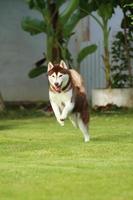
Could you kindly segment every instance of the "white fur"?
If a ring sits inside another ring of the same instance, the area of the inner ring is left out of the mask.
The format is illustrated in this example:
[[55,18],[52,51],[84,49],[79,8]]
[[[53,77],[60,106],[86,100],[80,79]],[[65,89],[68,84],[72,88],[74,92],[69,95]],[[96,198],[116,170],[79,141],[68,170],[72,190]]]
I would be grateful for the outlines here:
[[85,142],[88,142],[90,139],[87,126],[84,124],[79,114],[72,114],[70,117],[70,119],[72,123],[75,128],[79,128],[83,134]]
[[72,89],[66,92],[58,93],[54,93],[51,91],[49,91],[49,95],[50,101],[56,117],[58,122],[63,126],[64,125],[64,121],[67,117],[69,113],[73,110],[74,106],[74,104],[75,103],[71,102],[72,93]]
[[48,64],[48,71],[49,71],[54,67],[52,63],[50,61]]
[[83,134],[85,142],[88,142],[90,139],[87,126],[85,125],[79,115],[78,115],[77,119],[78,123],[78,125],[80,129]]
[[61,60],[60,65],[60,67],[67,69],[68,68],[66,64],[63,60]]

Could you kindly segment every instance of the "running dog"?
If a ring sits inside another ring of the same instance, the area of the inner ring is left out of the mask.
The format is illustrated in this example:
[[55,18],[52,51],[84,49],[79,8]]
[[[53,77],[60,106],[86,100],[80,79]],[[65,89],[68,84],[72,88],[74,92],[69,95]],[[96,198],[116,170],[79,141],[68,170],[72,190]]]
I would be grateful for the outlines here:
[[58,64],[52,64],[50,61],[48,64],[48,70],[49,90],[49,96],[50,102],[57,120],[61,126],[64,126],[64,122],[67,117],[69,116],[72,123],[75,127],[79,127],[84,137],[84,141],[87,142],[91,139],[90,138],[88,131],[89,116],[88,107],[88,103],[86,94],[85,89],[81,75],[76,71],[72,69],[68,69],[68,68],[66,64],[63,60]]

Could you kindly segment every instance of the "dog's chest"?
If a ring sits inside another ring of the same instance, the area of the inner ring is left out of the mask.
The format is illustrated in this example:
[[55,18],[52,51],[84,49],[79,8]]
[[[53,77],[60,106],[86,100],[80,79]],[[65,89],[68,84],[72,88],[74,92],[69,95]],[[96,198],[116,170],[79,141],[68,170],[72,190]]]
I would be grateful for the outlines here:
[[70,90],[66,92],[56,93],[50,91],[49,94],[50,100],[54,102],[58,105],[61,105],[63,102],[65,105],[65,102],[71,102],[72,98],[72,90]]

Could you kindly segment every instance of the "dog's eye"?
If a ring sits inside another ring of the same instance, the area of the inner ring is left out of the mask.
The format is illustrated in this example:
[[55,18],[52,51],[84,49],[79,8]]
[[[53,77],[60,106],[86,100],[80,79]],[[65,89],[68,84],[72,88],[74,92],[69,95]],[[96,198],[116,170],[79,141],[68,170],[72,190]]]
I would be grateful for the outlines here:
[[62,77],[64,75],[60,74],[59,77]]
[[55,77],[55,75],[52,75],[52,77]]

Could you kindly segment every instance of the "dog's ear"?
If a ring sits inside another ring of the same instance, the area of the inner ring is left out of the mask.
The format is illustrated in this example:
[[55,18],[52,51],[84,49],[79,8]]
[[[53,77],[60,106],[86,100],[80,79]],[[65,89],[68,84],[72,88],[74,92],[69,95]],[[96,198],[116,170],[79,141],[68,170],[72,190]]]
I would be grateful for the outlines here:
[[66,64],[63,60],[61,60],[60,64],[60,68],[61,67],[65,69],[69,69],[68,68]]
[[48,72],[54,67],[52,63],[50,61],[48,64],[48,71],[47,69]]

